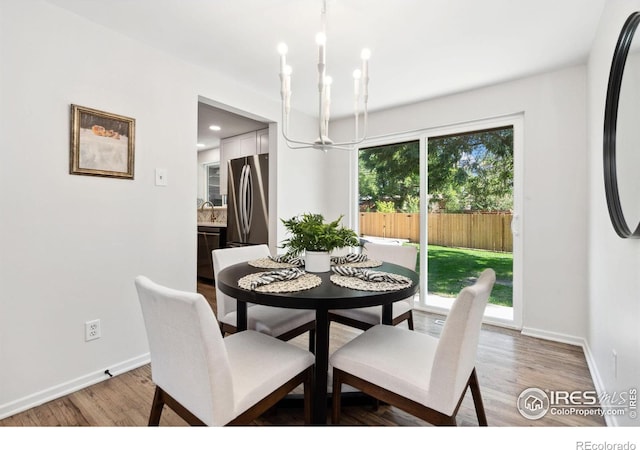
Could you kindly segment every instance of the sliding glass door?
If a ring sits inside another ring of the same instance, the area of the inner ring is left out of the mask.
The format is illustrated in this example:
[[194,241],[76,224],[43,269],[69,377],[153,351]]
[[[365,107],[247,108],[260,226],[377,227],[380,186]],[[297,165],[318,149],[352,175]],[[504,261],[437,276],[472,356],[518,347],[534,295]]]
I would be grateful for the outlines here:
[[421,279],[421,288],[416,307],[432,311],[446,313],[457,293],[465,286],[471,284],[485,267],[496,269],[497,279],[486,313],[487,322],[518,328],[521,324],[521,293],[522,281],[521,247],[522,117],[518,115],[392,136],[374,142],[358,151],[358,215],[359,233],[366,239],[393,244],[418,246],[419,252],[418,269]]

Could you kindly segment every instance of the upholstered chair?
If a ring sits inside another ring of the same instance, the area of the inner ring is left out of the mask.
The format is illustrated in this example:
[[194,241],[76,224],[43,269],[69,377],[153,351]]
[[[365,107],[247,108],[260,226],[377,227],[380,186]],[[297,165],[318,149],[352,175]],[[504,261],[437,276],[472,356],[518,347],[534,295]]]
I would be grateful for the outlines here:
[[[368,242],[364,244],[363,253],[367,254],[370,259],[397,264],[415,271],[417,258],[417,248],[414,246],[409,246],[390,244],[377,244]],[[330,310],[328,320],[363,330],[366,330],[377,324],[382,323],[382,306],[371,306],[362,308]],[[406,321],[409,329],[414,329],[413,318],[413,297],[411,297],[394,303],[393,308],[392,324],[396,325]]]
[[[311,310],[302,310],[249,304],[247,314],[247,329],[255,330],[283,340],[289,340],[308,331],[310,332],[310,349],[314,340],[315,320],[315,313]],[[217,280],[219,272],[225,268],[238,263],[269,257],[270,253],[266,244],[218,249],[212,251],[214,270],[214,279]],[[216,281],[216,298],[217,316],[223,334],[236,332],[237,326],[237,300],[223,293],[218,287]]]
[[246,424],[258,417],[300,384],[304,384],[305,418],[308,424],[310,417],[310,385],[314,358],[312,354],[293,345],[255,331],[246,331],[223,338],[210,305],[202,295],[168,288],[157,284],[145,277],[139,275],[135,281],[150,347],[152,379],[156,387],[148,425],[158,425],[165,403],[189,424],[219,426],[229,424]]
[[495,272],[491,269],[485,269],[473,285],[462,289],[453,304],[444,325],[439,339],[422,333],[388,325],[376,325],[343,346],[331,356],[330,363],[333,368],[333,423],[339,423],[341,406],[340,395],[343,383],[352,386],[377,399],[404,410],[411,414],[436,425],[455,425],[457,413],[468,387],[470,387],[480,425],[487,425],[486,418],[475,368],[477,349],[484,311],[491,291],[495,282]]

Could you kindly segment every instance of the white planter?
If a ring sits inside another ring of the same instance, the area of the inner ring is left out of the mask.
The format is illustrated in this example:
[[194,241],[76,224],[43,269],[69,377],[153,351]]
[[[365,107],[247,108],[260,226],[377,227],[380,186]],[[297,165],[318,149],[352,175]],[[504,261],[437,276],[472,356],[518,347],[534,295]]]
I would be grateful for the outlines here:
[[330,256],[329,252],[325,252],[305,251],[305,271],[318,273],[323,272],[328,272],[330,269]]

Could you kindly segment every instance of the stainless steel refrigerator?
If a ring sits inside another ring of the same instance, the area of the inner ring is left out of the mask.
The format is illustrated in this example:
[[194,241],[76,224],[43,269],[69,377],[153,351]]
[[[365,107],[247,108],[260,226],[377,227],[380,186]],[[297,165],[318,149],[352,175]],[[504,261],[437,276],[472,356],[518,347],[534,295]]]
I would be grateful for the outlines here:
[[268,244],[268,179],[268,154],[259,154],[235,159],[228,161],[228,178],[227,233],[227,247],[261,244]]

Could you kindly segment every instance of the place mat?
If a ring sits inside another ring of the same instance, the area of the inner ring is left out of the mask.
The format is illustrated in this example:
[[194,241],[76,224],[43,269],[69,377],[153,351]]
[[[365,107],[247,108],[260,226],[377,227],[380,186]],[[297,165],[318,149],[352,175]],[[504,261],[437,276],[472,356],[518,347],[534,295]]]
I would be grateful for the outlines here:
[[372,260],[365,254],[350,253],[343,256],[335,256],[331,257],[331,265],[334,266],[346,267],[363,268],[368,268],[377,267],[382,265],[382,261]]
[[[277,281],[254,288],[256,292],[272,293],[281,293],[294,292],[311,289],[320,285],[321,283],[321,277],[304,272],[304,274],[295,279],[286,281]],[[252,283],[257,282],[260,277],[264,276],[266,272],[257,272],[243,277],[238,280],[238,286],[244,289],[251,290]]]
[[390,291],[401,290],[411,286],[413,284],[411,279],[396,274],[378,271],[368,271],[372,275],[383,275],[397,280],[399,282],[381,281],[370,281],[364,280],[355,276],[341,275],[335,273],[330,276],[330,280],[336,285],[357,290],[368,291]]
[[352,262],[341,264],[335,264],[341,267],[366,268],[371,268],[378,267],[382,265],[382,261],[376,260],[368,260],[366,261],[356,262]]
[[[248,261],[248,264],[253,267],[267,269],[282,269],[286,268],[303,267],[304,263],[302,260],[302,264],[294,264],[286,262],[280,262],[270,258],[262,258],[254,260]],[[351,262],[344,263],[339,265],[343,267],[370,268],[378,267],[382,265],[382,261],[369,259],[365,261]],[[332,265],[337,264],[332,261]]]
[[271,269],[292,268],[297,267],[301,267],[301,264],[294,264],[287,262],[280,262],[268,257],[266,258],[262,258],[254,260],[248,261],[248,264],[253,267],[260,268]]

